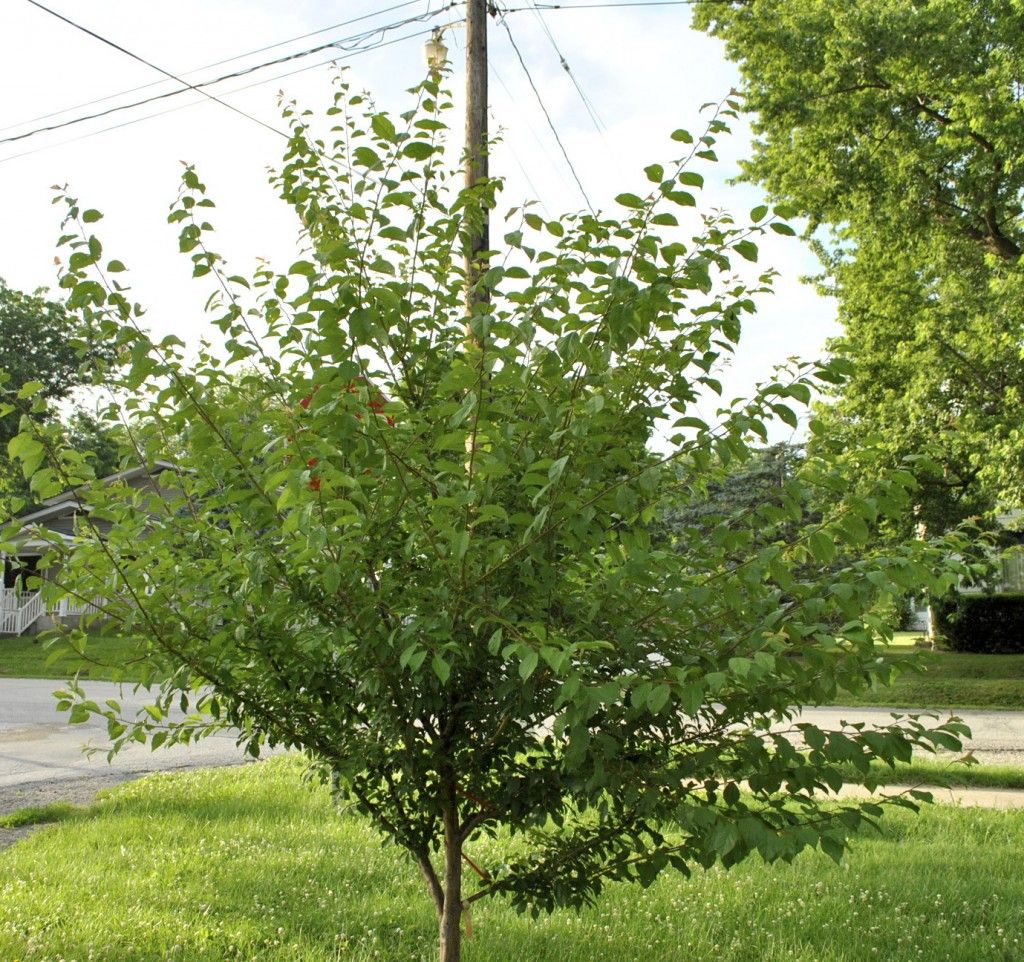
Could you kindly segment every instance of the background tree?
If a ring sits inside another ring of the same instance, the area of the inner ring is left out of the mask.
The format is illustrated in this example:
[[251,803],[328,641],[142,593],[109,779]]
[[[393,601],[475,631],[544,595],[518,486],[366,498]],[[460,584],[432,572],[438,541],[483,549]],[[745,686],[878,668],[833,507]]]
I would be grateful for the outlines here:
[[[103,416],[103,412],[93,413],[81,407],[75,409],[64,423],[67,448],[86,453],[96,477],[101,478],[116,472],[123,467],[126,456],[130,459],[133,453],[125,430],[122,425],[109,422]],[[173,450],[165,456],[173,457]]]
[[[68,312],[62,304],[47,299],[42,291],[26,294],[10,288],[0,278],[0,370],[7,373],[4,389],[13,394],[30,382],[42,384],[37,396],[49,402],[66,401],[75,389],[89,382],[95,373],[97,364],[110,362],[114,355],[114,347],[83,325],[77,315]],[[7,458],[8,444],[18,432],[18,418],[13,414],[0,418],[0,496],[5,492],[8,497],[28,494],[23,476]],[[69,420],[70,439],[100,447],[106,453],[99,467],[102,471],[114,460],[112,439],[97,420],[81,411]],[[59,411],[51,405],[45,414],[50,417],[59,415]]]
[[[102,612],[141,639],[156,686],[148,709],[131,718],[71,687],[61,701],[73,720],[106,716],[114,749],[137,740],[170,745],[233,726],[254,755],[266,744],[303,749],[316,771],[418,865],[437,912],[443,962],[460,958],[460,919],[478,899],[499,894],[533,913],[593,901],[611,880],[650,882],[663,870],[736,863],[756,852],[771,863],[817,845],[838,858],[851,831],[882,813],[876,803],[825,801],[851,765],[867,783],[872,759],[908,759],[914,747],[957,746],[962,727],[905,720],[882,727],[826,730],[793,719],[793,706],[823,702],[887,675],[862,612],[904,582],[942,588],[957,576],[947,548],[919,542],[864,556],[823,576],[804,577],[809,558],[827,562],[841,545],[865,543],[878,519],[908,508],[914,479],[897,472],[860,498],[838,466],[807,458],[783,498],[679,551],[653,545],[648,529],[668,497],[705,490],[716,465],[745,460],[777,416],[789,421],[830,369],[800,364],[710,425],[689,413],[772,276],[752,290],[733,275],[732,258],[756,256],[753,238],[773,221],[762,208],[743,226],[721,211],[692,216],[701,174],[732,105],[715,114],[701,138],[677,131],[681,160],[649,166],[641,192],[618,195],[619,216],[571,215],[552,221],[518,210],[467,306],[459,251],[495,198],[497,180],[456,192],[444,164],[445,96],[431,79],[414,92],[418,105],[395,120],[341,86],[323,137],[308,114],[285,108],[292,135],[276,184],[303,224],[306,249],[283,275],[263,267],[247,280],[208,248],[210,199],[191,168],[171,215],[197,275],[215,281],[214,318],[224,342],[186,365],[179,340],[150,341],[130,300],[91,274],[104,255],[91,226],[101,216],[66,197],[69,306],[88,323],[131,343],[129,429],[140,461],[163,457],[169,438],[184,439],[179,471],[163,475],[164,501],[120,486],[92,486],[88,527],[73,552],[58,543],[46,561],[63,592],[107,599]],[[26,417],[12,446],[41,494],[81,480],[79,453],[59,451],[45,425]],[[517,837],[516,854],[504,865],[478,864],[473,840],[500,831]],[[832,492],[830,514],[809,523],[806,504],[818,491]],[[674,450],[657,458],[646,443],[667,422]]]
[[844,333],[830,347],[854,363],[854,372],[826,417],[835,432],[855,444],[877,434],[896,460],[906,455],[929,455],[921,475],[922,520],[945,524],[978,511],[1021,504],[1024,493],[1024,448],[1020,431],[1024,385],[1024,290],[1022,198],[1024,187],[1024,8],[1010,0],[868,0],[852,5],[815,0],[757,0],[696,6],[694,24],[725,39],[728,53],[743,69],[745,101],[759,139],[744,175],[810,219],[810,229],[828,228],[827,241],[819,246],[826,272],[823,287],[837,296]]
[[719,526],[734,517],[747,518],[763,505],[781,506],[791,483],[795,481],[805,455],[803,445],[781,442],[765,447],[751,449],[749,458],[738,462],[733,460],[726,466],[720,466],[721,476],[717,479],[710,470],[706,479],[707,489],[703,498],[690,493],[677,504],[669,502],[662,512],[661,523],[664,527],[664,537],[673,540],[684,551],[691,538],[708,536]]

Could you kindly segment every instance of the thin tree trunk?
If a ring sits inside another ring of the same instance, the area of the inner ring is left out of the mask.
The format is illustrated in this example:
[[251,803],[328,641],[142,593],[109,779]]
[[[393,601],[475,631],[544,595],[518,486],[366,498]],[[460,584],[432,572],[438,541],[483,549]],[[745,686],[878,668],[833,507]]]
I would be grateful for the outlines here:
[[444,894],[440,922],[440,962],[461,962],[461,924],[463,907],[461,887],[462,875],[462,843],[458,821],[458,807],[453,788],[445,804],[444,817]]

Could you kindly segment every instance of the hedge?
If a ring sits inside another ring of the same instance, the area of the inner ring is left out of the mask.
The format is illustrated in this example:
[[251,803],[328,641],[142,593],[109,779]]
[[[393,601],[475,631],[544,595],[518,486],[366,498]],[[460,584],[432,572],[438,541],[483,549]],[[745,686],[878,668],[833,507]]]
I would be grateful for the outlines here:
[[944,600],[935,606],[938,628],[949,646],[955,651],[981,653],[1024,653],[1024,593],[1004,593],[1000,594],[960,594]]

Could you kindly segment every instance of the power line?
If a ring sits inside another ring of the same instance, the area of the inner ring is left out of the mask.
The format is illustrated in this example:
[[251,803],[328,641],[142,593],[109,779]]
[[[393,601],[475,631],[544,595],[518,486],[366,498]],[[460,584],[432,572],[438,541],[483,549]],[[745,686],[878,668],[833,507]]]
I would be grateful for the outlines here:
[[594,209],[583,185],[540,93],[533,79],[528,67],[507,23],[506,19],[502,18],[500,22],[507,34],[510,42],[544,115],[551,130],[584,200],[593,214]]
[[200,93],[209,99],[286,139],[290,138],[288,134],[205,91],[201,90],[181,78],[78,23],[45,6],[37,0],[27,0],[30,4],[92,37],[135,60],[163,74],[167,77],[187,87]]
[[635,2],[626,2],[626,0],[611,0],[611,2],[599,3],[566,4],[548,3],[539,3],[532,6],[508,8],[501,12],[506,13],[524,12],[535,9],[546,10],[603,9],[638,7],[654,7],[691,6],[705,4],[729,4],[734,0],[635,0]]
[[[435,16],[456,6],[457,2],[452,2],[437,11],[410,18],[327,43],[217,77],[212,79],[169,91],[127,104],[123,104],[55,124],[38,128],[16,135],[0,139],[0,144],[18,141],[43,133],[57,130],[180,95],[191,89],[231,108],[236,108],[205,92],[205,88],[287,62],[313,55],[334,48],[350,53],[354,45],[378,34],[383,36],[391,30]],[[275,128],[270,128],[283,135],[288,136]]]
[[[388,40],[382,41],[375,45],[348,52],[342,55],[269,77],[226,91],[226,95],[238,93],[311,70],[351,59],[361,54],[367,53],[408,40],[432,35],[432,27]],[[54,148],[63,146],[98,135],[199,105],[205,101],[196,100],[191,102],[128,120],[118,124],[85,133],[54,144],[49,144],[0,159],[0,164]]]
[[[334,30],[418,4],[422,0],[405,0],[387,8],[324,27],[293,37],[181,72],[181,76],[191,75],[252,56]],[[157,86],[165,82],[161,80],[144,84],[21,121],[0,128],[0,133],[88,107]]]
[[560,64],[569,77],[592,121],[598,133],[604,133],[605,125],[598,115],[595,107],[583,89],[569,65],[535,0],[533,0],[533,11],[536,17],[559,59]]

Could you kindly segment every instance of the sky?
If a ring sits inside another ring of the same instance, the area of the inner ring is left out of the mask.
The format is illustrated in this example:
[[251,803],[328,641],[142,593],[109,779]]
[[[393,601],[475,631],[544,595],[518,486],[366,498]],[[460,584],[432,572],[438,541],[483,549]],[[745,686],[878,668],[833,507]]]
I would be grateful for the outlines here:
[[[316,110],[330,102],[332,66],[315,66],[340,55],[353,87],[369,89],[381,107],[398,112],[409,105],[405,91],[425,75],[424,44],[432,27],[446,24],[457,104],[463,80],[463,8],[444,0],[289,0],[178,0],[173,4],[140,3],[136,0],[48,0],[45,5],[157,66],[194,83],[368,32],[356,45],[387,44],[356,55],[333,48],[209,88],[252,120],[192,92],[0,145],[0,276],[16,289],[55,288],[59,211],[52,205],[53,185],[66,185],[84,206],[101,209],[104,255],[126,262],[134,298],[146,306],[151,330],[195,342],[208,328],[202,309],[210,288],[191,278],[191,262],[177,252],[176,230],[165,222],[185,162],[194,163],[214,200],[219,248],[237,273],[247,273],[261,256],[283,270],[295,259],[299,225],[268,184],[268,169],[279,162],[284,139],[261,124],[281,128],[278,91]],[[613,197],[626,190],[645,194],[643,166],[679,155],[669,136],[675,128],[704,129],[700,105],[721,100],[740,80],[718,41],[690,29],[687,5],[584,8],[526,9],[545,0],[507,0],[506,22],[584,189],[596,208],[614,209]],[[5,56],[0,61],[0,140],[180,88],[180,84],[23,0],[4,0],[0,17]],[[490,27],[491,124],[503,134],[491,167],[507,179],[502,211],[533,198],[550,214],[582,208],[583,198],[501,24]],[[816,358],[836,330],[834,305],[799,279],[816,271],[816,261],[799,238],[763,237],[759,267],[773,266],[780,274],[775,293],[746,324],[740,350],[724,379],[726,397],[744,395],[788,357]],[[740,122],[718,151],[721,160],[698,202],[727,208],[741,217],[764,199],[754,186],[728,184],[750,149],[750,128]],[[572,78],[584,92],[598,123],[586,106]]]

